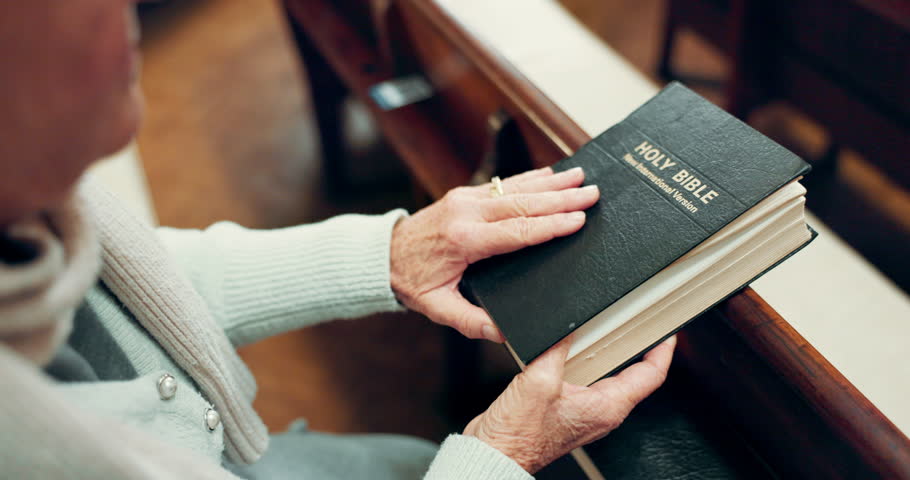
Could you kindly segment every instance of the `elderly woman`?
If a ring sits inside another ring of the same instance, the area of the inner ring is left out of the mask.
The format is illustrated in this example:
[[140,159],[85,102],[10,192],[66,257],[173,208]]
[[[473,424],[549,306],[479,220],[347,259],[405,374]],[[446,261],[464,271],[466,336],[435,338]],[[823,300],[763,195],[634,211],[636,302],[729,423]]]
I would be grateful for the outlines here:
[[586,388],[564,383],[561,378],[568,345],[565,341],[532,363],[488,410],[438,447],[421,440],[395,436],[336,436],[311,432],[299,426],[271,438],[251,405],[256,385],[233,347],[320,321],[411,308],[472,338],[503,341],[488,315],[459,296],[457,284],[469,263],[575,232],[584,224],[583,210],[598,200],[597,187],[580,188],[584,172],[532,171],[503,181],[505,196],[492,198],[487,187],[460,188],[412,216],[397,210],[381,216],[343,216],[318,224],[273,231],[252,231],[224,222],[203,231],[153,230],[132,218],[109,193],[81,177],[91,161],[121,148],[134,134],[142,113],[137,82],[137,29],[132,2],[125,0],[34,0],[0,3],[0,133],[0,478],[271,478],[334,478],[523,479],[573,448],[603,436],[619,424],[634,406],[662,383],[672,354],[671,340],[619,375]]

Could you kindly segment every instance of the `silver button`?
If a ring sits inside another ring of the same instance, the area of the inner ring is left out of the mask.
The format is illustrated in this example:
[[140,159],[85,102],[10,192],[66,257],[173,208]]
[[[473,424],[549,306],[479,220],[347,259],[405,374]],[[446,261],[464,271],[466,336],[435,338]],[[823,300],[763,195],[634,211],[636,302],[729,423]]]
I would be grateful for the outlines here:
[[204,416],[204,420],[207,427],[209,431],[213,431],[217,428],[221,421],[219,413],[213,408],[208,408],[205,412]]
[[157,388],[159,395],[162,400],[170,400],[175,396],[178,386],[176,379],[171,375],[166,373],[160,377],[157,383]]

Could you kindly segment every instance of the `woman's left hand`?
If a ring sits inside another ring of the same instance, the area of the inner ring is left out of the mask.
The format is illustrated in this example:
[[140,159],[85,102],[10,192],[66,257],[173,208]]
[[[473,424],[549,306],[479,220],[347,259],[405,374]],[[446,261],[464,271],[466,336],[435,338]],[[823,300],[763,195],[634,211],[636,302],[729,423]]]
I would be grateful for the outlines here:
[[437,202],[400,221],[394,228],[391,246],[391,286],[396,295],[405,306],[425,315],[435,322],[453,327],[469,338],[483,338],[502,343],[503,337],[484,310],[468,302],[459,292],[458,285],[468,265],[488,257],[514,251],[576,232],[586,222],[583,210],[595,204],[599,197],[597,186],[578,188],[584,180],[584,173],[579,167],[555,174],[548,166],[502,180],[504,195],[496,197],[490,195],[491,184],[453,189]]

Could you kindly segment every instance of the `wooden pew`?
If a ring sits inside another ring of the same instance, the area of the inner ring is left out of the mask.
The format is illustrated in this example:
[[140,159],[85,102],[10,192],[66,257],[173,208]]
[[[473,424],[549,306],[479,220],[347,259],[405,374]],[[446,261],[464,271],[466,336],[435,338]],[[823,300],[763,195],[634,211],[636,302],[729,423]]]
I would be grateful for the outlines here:
[[[483,2],[476,0],[397,0],[373,1],[283,0],[313,86],[327,163],[338,148],[336,108],[342,94],[355,94],[374,114],[379,128],[410,169],[417,185],[434,197],[469,180],[484,158],[497,158],[493,149],[503,129],[489,126],[510,124],[528,157],[499,166],[498,172],[550,164],[578,149],[599,128],[617,122],[657,89],[584,30],[553,3],[546,0],[520,0],[522,27],[509,30],[515,41],[491,46],[491,20],[508,17],[518,0]],[[783,477],[840,478],[910,478],[910,439],[751,288],[747,288],[694,322],[681,336],[674,392],[717,413],[714,424],[726,426],[752,450],[774,475]],[[370,99],[369,88],[380,82],[416,72],[423,74],[436,88],[437,94],[427,101],[385,112]],[[610,95],[609,109],[583,109],[597,95]],[[553,88],[558,82],[563,93],[554,102]],[[539,41],[544,32],[551,37],[543,44]]]
[[757,108],[772,101],[782,101],[809,116],[825,130],[830,144],[827,154],[812,160],[817,171],[806,185],[817,194],[808,198],[809,207],[903,289],[910,292],[910,228],[886,214],[878,204],[888,200],[884,196],[857,191],[838,179],[838,155],[845,147],[856,151],[904,192],[910,192],[910,167],[906,153],[910,148],[910,100],[905,92],[910,80],[910,2],[888,0],[672,0],[668,2],[664,48],[659,69],[666,79],[674,77],[672,59],[678,31],[689,28],[718,49],[727,59],[731,70],[724,87],[726,108],[742,119]]

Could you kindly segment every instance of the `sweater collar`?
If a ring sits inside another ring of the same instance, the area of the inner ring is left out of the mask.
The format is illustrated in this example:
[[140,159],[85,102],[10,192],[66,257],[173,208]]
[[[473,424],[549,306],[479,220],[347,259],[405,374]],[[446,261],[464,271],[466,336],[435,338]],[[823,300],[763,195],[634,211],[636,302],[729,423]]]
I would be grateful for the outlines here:
[[63,205],[50,211],[38,213],[6,227],[0,234],[0,319],[0,339],[26,357],[41,365],[47,364],[71,331],[73,314],[88,290],[97,281],[100,265],[100,250],[95,233],[78,194],[74,193]]

